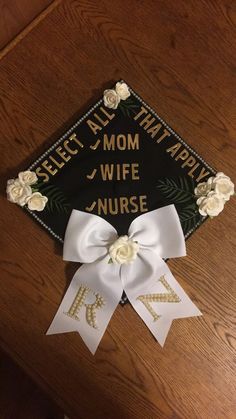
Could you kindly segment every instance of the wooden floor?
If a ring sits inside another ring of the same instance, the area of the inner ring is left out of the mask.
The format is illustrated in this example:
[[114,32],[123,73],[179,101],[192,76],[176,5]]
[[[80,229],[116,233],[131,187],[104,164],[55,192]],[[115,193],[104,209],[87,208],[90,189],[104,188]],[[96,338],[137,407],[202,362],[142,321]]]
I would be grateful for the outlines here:
[[47,397],[25,373],[14,363],[12,361],[9,357],[2,353],[0,353],[0,419],[63,419],[64,416],[58,407],[53,403],[51,399]]
[[[174,419],[234,419],[236,410],[235,352],[236,344],[235,316],[236,298],[236,223],[235,198],[230,200],[221,216],[207,222],[187,241],[188,258],[170,262],[170,267],[180,284],[203,313],[202,317],[174,322],[164,349],[159,346],[129,305],[117,308],[96,355],[92,357],[76,333],[51,336],[45,334],[65,291],[72,269],[62,261],[62,249],[18,207],[11,204],[5,199],[5,186],[7,179],[13,177],[53,141],[112,83],[122,77],[194,148],[215,168],[226,173],[236,182],[236,64],[236,6],[233,0],[131,0],[127,1],[119,0],[56,0],[29,22],[0,52],[0,127],[1,161],[0,262],[1,268],[0,305],[0,346],[55,403],[73,419],[115,418],[122,419]],[[12,401],[17,390],[12,388]],[[37,418],[36,413],[32,413],[32,419]]]
[[0,0],[0,49],[4,48],[9,42],[13,40],[16,35],[20,34],[22,30],[38,16],[53,0],[36,0],[32,1],[26,0]]

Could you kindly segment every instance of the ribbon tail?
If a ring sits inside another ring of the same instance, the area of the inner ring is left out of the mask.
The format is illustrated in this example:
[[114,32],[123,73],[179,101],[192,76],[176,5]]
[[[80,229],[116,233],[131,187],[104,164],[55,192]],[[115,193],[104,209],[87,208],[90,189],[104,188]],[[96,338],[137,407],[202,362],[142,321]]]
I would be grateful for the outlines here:
[[147,326],[161,346],[163,347],[172,323],[173,319],[185,318],[203,315],[187,295],[183,289],[176,280],[165,262],[153,253],[148,251],[143,253],[143,257],[140,260],[140,268],[136,265],[135,272],[127,272],[123,281],[125,290],[131,304]]
[[120,300],[123,290],[119,275],[119,267],[112,267],[106,262],[106,258],[89,264],[82,265],[75,274],[54,318],[46,334],[48,335],[53,334],[77,331],[91,352],[94,354],[101,340],[111,318]]

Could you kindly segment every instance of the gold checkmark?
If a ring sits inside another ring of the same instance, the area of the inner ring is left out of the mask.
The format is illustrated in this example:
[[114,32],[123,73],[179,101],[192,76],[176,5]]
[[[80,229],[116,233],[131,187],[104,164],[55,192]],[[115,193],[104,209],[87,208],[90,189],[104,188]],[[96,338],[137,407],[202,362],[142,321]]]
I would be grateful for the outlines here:
[[92,180],[94,177],[97,171],[97,169],[94,169],[90,175],[86,175],[86,177],[90,180]]
[[89,212],[92,212],[96,205],[96,201],[93,201],[93,202],[90,207],[86,207],[85,210]]
[[90,149],[95,150],[96,150],[101,141],[98,139],[95,144],[90,146]]

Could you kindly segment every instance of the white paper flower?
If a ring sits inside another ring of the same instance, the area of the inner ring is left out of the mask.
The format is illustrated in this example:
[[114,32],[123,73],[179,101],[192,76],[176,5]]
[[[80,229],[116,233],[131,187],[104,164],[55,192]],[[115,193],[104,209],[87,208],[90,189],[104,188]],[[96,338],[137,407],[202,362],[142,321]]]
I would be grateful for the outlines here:
[[126,264],[134,261],[136,258],[139,247],[138,243],[134,241],[131,239],[126,235],[127,236],[122,236],[117,239],[110,247],[109,250],[109,254],[112,262],[115,263],[122,264]]
[[114,89],[108,89],[104,91],[104,97],[103,95],[104,105],[107,107],[113,109],[117,109],[118,105],[120,101],[120,97],[116,92]]
[[198,196],[204,196],[208,194],[209,191],[210,193],[211,187],[211,183],[209,182],[202,182],[197,185],[197,186],[194,190],[195,195]]
[[130,92],[128,87],[126,83],[122,82],[117,82],[115,87],[116,93],[117,93],[121,100],[125,100],[130,96]]
[[211,217],[217,216],[223,209],[224,208],[225,200],[215,192],[211,191],[212,192],[209,192],[207,196],[201,197],[197,200],[197,204],[199,207],[199,213],[203,216],[207,216],[207,215]]
[[212,182],[212,188],[214,188],[214,191],[219,195],[227,202],[234,193],[234,185],[230,178],[223,173],[222,172],[218,172]]
[[36,183],[38,179],[36,173],[29,170],[25,171],[18,174],[18,178],[22,185],[32,185]]
[[29,209],[33,211],[42,211],[45,207],[46,203],[48,202],[48,198],[45,196],[44,196],[39,192],[35,192],[26,200]]
[[7,199],[11,202],[16,203],[21,206],[25,206],[27,198],[32,194],[31,186],[27,185],[23,185],[20,181],[19,179],[11,179],[7,181],[7,186],[6,190],[7,194]]

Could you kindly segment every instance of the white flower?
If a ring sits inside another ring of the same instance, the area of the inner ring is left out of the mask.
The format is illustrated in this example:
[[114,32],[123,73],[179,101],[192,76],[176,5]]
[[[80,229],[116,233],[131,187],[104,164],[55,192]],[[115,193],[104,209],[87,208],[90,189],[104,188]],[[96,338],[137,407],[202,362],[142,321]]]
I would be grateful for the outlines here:
[[27,185],[23,185],[20,181],[19,179],[11,179],[7,181],[7,186],[6,190],[7,194],[7,199],[11,202],[16,203],[21,206],[25,206],[27,198],[32,194],[31,186]]
[[212,187],[215,189],[213,190],[227,202],[234,193],[234,185],[230,178],[223,173],[222,172],[218,172],[212,182]]
[[48,202],[48,198],[45,196],[44,196],[39,192],[34,192],[27,200],[27,204],[29,209],[33,211],[42,211],[45,207],[46,203]]
[[104,97],[103,95],[104,105],[107,107],[113,109],[117,109],[118,105],[120,101],[120,97],[119,96],[116,92],[116,91],[112,89],[108,89],[104,91]]
[[126,264],[134,261],[136,258],[139,247],[138,243],[134,241],[131,239],[126,235],[127,236],[122,236],[117,239],[110,247],[109,250],[109,254],[112,262],[122,264]]
[[126,83],[122,82],[117,82],[115,88],[116,92],[119,96],[121,100],[125,100],[130,96],[130,92],[128,87]]
[[211,187],[211,183],[209,182],[202,182],[197,185],[197,186],[194,190],[195,195],[198,196],[204,196],[208,194],[209,191],[210,193]]
[[18,174],[18,178],[22,185],[32,185],[36,183],[38,179],[36,173],[29,170],[25,171]]
[[207,196],[201,197],[197,200],[197,203],[199,207],[199,213],[203,216],[208,216],[212,217],[216,216],[222,211],[224,207],[225,201],[222,197],[212,190],[211,192],[209,192]]

